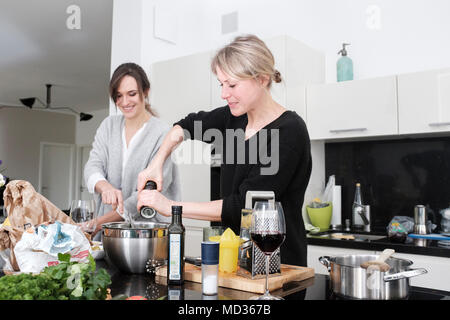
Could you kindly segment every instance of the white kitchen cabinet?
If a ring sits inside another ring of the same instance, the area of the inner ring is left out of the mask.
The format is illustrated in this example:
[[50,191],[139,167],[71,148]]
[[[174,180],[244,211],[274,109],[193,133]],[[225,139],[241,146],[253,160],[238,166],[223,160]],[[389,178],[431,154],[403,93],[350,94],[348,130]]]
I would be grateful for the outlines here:
[[398,99],[399,121],[399,134],[405,134],[428,133],[450,131],[450,68],[398,75]]
[[[419,268],[424,268],[429,272],[426,274],[410,278],[410,285],[420,287],[448,291],[450,291],[450,274],[449,270],[450,262],[450,258],[441,257],[399,253],[395,253],[393,257],[410,260],[414,263],[410,267],[414,269]],[[375,254],[379,254],[382,252],[378,252]]]
[[[171,125],[175,122],[183,118],[192,112],[197,112],[201,110],[208,110],[212,109],[210,86],[211,78],[210,65],[210,52],[205,52],[156,63],[152,65],[150,73],[151,77],[151,104],[159,115],[160,119]],[[210,155],[210,146],[199,141],[187,140],[181,144],[173,154],[179,168],[181,179],[181,191],[182,201],[197,202],[205,202],[210,200],[210,171],[209,158],[202,155]],[[188,219],[182,219],[186,230],[185,254],[189,256],[197,256],[201,255],[202,228],[211,224],[207,221]]]
[[319,262],[319,258],[322,256],[331,256],[329,257],[344,255],[356,255],[354,254],[370,255],[375,254],[375,251],[366,250],[352,249],[333,247],[322,246],[312,245],[308,245],[307,252],[307,263],[309,267],[314,269],[315,273],[319,274],[330,275],[327,269],[324,265]]
[[204,52],[155,63],[150,67],[151,85],[150,96],[152,107],[155,108],[161,119],[171,124],[185,117],[188,113],[211,109],[210,82],[211,77],[210,66],[210,52]]
[[306,86],[310,84],[320,84],[325,82],[325,58],[324,54],[289,36],[278,36],[264,41],[274,56],[275,62],[275,67],[280,73],[283,81],[280,83],[273,83],[271,91],[274,98],[277,102],[300,115],[306,122],[307,118],[306,101]]
[[396,76],[390,76],[370,79],[349,81],[330,84],[314,85],[307,86],[307,122],[311,140],[333,139],[372,136],[394,135],[398,134],[397,104],[397,97]]

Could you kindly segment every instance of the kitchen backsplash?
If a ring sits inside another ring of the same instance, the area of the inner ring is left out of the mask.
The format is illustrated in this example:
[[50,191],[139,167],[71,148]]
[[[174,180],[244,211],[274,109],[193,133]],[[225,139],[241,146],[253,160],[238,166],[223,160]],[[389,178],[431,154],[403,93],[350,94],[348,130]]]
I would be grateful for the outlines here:
[[440,218],[439,210],[450,206],[450,137],[429,138],[348,142],[339,142],[325,143],[325,176],[328,182],[328,177],[334,174],[336,178],[336,184],[342,186],[342,223],[347,219],[351,219],[351,209],[357,182],[361,183],[363,203],[371,206],[372,231],[386,231],[387,225],[393,216],[408,216],[413,217],[414,206],[418,204],[428,205],[435,214],[429,214],[429,218],[440,227]]

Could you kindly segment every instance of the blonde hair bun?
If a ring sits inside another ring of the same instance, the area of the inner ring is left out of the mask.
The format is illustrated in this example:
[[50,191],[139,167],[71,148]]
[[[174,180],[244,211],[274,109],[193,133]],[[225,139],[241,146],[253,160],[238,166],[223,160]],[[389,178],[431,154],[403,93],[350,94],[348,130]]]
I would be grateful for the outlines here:
[[260,76],[268,76],[269,80],[268,87],[270,88],[272,81],[278,83],[282,81],[280,72],[274,68],[275,63],[273,55],[265,43],[255,35],[245,35],[237,37],[229,44],[219,50],[214,57],[211,63],[211,70],[215,75],[218,68],[230,76],[236,79],[249,79],[256,78]]
[[280,72],[277,70],[276,69],[273,76],[273,80],[275,83],[279,83],[282,82],[282,78]]

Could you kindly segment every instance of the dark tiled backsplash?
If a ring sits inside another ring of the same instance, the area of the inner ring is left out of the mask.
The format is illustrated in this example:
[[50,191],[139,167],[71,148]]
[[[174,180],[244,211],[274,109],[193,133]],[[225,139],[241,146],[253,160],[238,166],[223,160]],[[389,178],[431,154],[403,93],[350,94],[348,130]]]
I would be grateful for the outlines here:
[[335,175],[337,185],[342,185],[342,223],[347,219],[351,219],[351,209],[354,197],[356,182],[361,183],[363,203],[371,205],[372,231],[385,231],[390,220],[395,216],[414,216],[414,206],[418,204],[429,205],[429,218],[440,227],[440,217],[439,210],[450,206],[450,137],[428,138],[391,140],[375,141],[341,142],[325,143],[325,166],[327,183],[330,175]]

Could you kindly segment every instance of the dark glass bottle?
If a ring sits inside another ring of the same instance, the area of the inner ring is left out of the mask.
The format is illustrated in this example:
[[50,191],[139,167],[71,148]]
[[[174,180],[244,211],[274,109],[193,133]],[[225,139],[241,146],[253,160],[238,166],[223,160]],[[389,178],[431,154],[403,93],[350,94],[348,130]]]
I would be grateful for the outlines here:
[[[140,215],[145,218],[149,219],[153,218],[156,214],[156,210],[153,209],[153,208],[146,206],[142,206],[140,210]],[[150,180],[146,182],[144,189],[147,190],[155,190],[157,187],[156,183],[153,181]]]
[[182,223],[182,206],[172,206],[172,221],[168,228],[168,253],[167,276],[167,283],[170,285],[182,285],[184,282],[184,251],[185,233],[185,229]]

